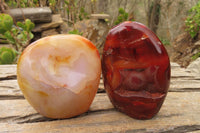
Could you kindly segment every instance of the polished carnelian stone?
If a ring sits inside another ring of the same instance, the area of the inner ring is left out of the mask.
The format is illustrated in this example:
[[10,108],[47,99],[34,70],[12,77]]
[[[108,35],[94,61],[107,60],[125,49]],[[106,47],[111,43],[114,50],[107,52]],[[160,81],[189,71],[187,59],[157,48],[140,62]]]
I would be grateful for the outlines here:
[[168,91],[170,80],[170,63],[168,55],[163,45],[156,35],[149,29],[144,25],[137,22],[131,22],[127,21],[116,26],[110,30],[107,36],[106,41],[104,47],[102,61],[102,69],[105,89],[111,101],[115,108],[124,113],[134,118],[139,119],[149,119],[156,115],[160,109],[163,103]]

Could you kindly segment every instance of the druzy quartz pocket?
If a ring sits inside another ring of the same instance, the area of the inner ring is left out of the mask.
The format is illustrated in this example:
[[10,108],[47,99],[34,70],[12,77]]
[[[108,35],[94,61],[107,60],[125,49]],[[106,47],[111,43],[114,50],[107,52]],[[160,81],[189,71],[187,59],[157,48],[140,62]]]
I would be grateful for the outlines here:
[[156,35],[149,29],[144,25],[137,22],[131,22],[127,21],[120,24],[111,29],[108,34],[106,40],[104,47],[102,61],[102,69],[105,89],[111,101],[115,108],[124,113],[134,118],[139,119],[149,119],[156,115],[159,111],[163,103],[168,91],[170,80],[170,63],[168,55],[163,45]]

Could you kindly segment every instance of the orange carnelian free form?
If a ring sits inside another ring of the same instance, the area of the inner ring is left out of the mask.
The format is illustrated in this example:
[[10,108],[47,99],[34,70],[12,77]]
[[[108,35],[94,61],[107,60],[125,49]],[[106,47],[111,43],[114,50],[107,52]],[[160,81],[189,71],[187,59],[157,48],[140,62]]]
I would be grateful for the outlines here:
[[149,119],[156,115],[160,109],[166,96],[169,87],[170,79],[170,63],[168,55],[163,45],[156,35],[152,31],[142,24],[135,22],[125,22],[116,26],[112,29],[108,33],[104,47],[103,53],[102,64],[102,70],[105,88],[110,100],[116,109],[134,118],[139,119]]
[[100,79],[101,71],[101,64],[100,57],[98,51],[94,45],[90,41],[85,38],[78,35],[63,35],[59,35],[49,36],[38,40],[27,47],[22,53],[18,62],[17,71],[17,77],[19,85],[25,97],[37,112],[47,117],[54,118],[67,118],[79,115],[87,111],[91,104],[97,91]]

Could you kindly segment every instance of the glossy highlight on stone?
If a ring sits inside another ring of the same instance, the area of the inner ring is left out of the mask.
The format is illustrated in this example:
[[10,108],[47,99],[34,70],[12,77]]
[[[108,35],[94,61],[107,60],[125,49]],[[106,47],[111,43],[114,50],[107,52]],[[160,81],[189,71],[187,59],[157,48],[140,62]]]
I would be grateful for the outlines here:
[[144,25],[140,23],[127,21],[120,24],[111,29],[108,34],[106,40],[104,47],[102,61],[102,70],[105,88],[110,100],[116,109],[134,118],[139,119],[149,119],[156,115],[159,111],[163,103],[168,91],[170,80],[170,75],[171,71],[169,58],[167,53],[163,45],[156,35],[149,29]]
[[94,45],[90,41],[83,37],[78,35],[64,35],[56,35],[43,38],[29,45],[22,53],[18,62],[17,71],[17,77],[19,86],[28,102],[31,104],[36,111],[45,116],[51,118],[67,118],[76,116],[86,112],[89,108],[96,94],[98,87],[100,79],[101,71],[101,64],[100,57],[98,51]]

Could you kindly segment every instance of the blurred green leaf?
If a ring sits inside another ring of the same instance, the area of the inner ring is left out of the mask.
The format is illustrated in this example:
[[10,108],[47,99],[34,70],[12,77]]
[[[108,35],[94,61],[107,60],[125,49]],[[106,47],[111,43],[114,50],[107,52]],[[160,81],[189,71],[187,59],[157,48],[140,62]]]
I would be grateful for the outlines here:
[[13,23],[13,20],[11,16],[7,14],[0,14],[0,33],[3,34],[7,31],[10,31],[12,27]]
[[85,11],[83,7],[81,7],[80,12],[82,13],[86,12]]
[[[116,21],[115,20],[114,24],[117,25],[123,22],[123,21],[127,21],[129,16],[129,15],[123,8],[119,8],[118,12],[119,14]],[[133,19],[132,21],[134,21]]]
[[122,8],[119,8],[119,12],[120,14],[124,14],[125,12],[126,11]]
[[8,50],[7,49],[6,47],[1,47],[0,50],[0,54],[4,51]]
[[189,32],[190,36],[193,38],[195,38],[199,30],[200,26],[200,0],[199,0],[197,4],[191,8],[188,12],[189,12],[189,14],[185,21],[186,28],[185,30]]
[[11,64],[15,61],[17,53],[14,49],[5,47],[2,47],[0,50],[0,64]]
[[66,0],[64,1],[66,5],[69,5],[69,2]]
[[4,64],[11,64],[12,62],[12,54],[10,52],[6,51],[4,51],[3,53],[2,51],[1,58],[1,62]]
[[4,34],[4,35],[11,44],[14,44],[15,42],[15,40],[12,36],[10,31],[6,31]]
[[130,14],[126,13],[124,15],[124,19],[127,20],[128,19],[128,15]]
[[73,30],[68,32],[69,34],[73,34],[82,35],[84,33],[80,32],[78,31],[80,30],[75,29]]
[[17,26],[18,26],[25,30],[26,29],[25,25],[21,22],[17,22]]
[[34,36],[30,31],[29,34],[30,39],[33,39],[34,37]]

